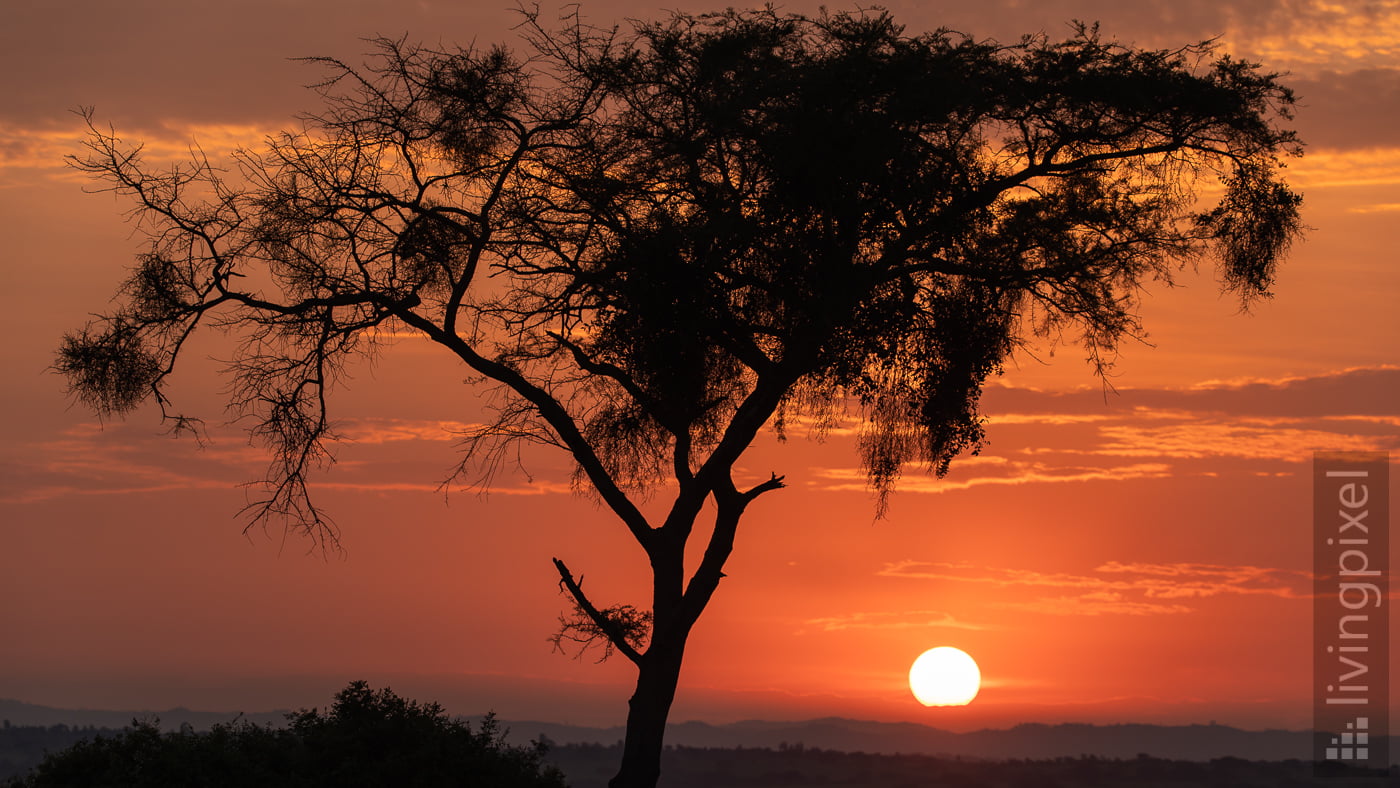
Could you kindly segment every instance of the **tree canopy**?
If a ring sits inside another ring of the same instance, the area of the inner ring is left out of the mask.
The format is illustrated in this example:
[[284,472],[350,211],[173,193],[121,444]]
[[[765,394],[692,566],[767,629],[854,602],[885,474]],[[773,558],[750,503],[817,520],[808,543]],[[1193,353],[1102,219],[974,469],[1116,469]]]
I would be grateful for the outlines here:
[[[125,284],[123,309],[65,340],[59,363],[78,395],[101,412],[120,413],[161,392],[182,342],[200,322],[243,329],[243,351],[231,364],[235,408],[258,419],[254,432],[278,454],[264,511],[320,526],[303,488],[307,469],[327,455],[325,400],[347,358],[372,352],[388,324],[408,323],[513,391],[491,436],[557,440],[577,456],[583,477],[617,508],[623,488],[692,474],[710,453],[730,462],[769,413],[830,417],[829,407],[857,401],[867,426],[861,452],[876,488],[884,493],[911,458],[945,471],[952,457],[979,444],[978,390],[1028,332],[1076,331],[1097,363],[1107,363],[1118,340],[1135,334],[1138,287],[1213,248],[1223,285],[1246,299],[1267,294],[1278,259],[1298,232],[1298,197],[1279,180],[1277,154],[1298,151],[1292,133],[1276,126],[1294,100],[1273,75],[1200,44],[1173,51],[1135,51],[1082,26],[1065,42],[1035,36],[1007,46],[944,30],[910,37],[884,12],[806,18],[766,11],[674,17],[625,34],[576,25],[556,34],[529,27],[530,59],[500,49],[439,51],[378,39],[378,58],[361,70],[327,58],[326,108],[306,128],[239,155],[237,179],[203,160],[166,172],[150,172],[114,135],[94,130],[91,156],[75,163],[137,198],[154,243]],[[1202,211],[1197,191],[1223,187],[1222,199]]]
[[[233,407],[275,457],[256,513],[333,536],[307,492],[307,476],[329,458],[328,400],[351,360],[377,352],[395,331],[413,331],[439,345],[498,391],[493,421],[468,435],[462,473],[516,439],[556,445],[574,457],[579,488],[595,492],[646,550],[656,578],[650,614],[592,604],[563,562],[555,561],[587,631],[647,670],[677,674],[685,637],[717,586],[742,512],[757,496],[783,486],[779,475],[741,491],[731,471],[760,429],[805,419],[819,430],[849,415],[860,423],[859,452],[880,505],[910,462],[944,473],[955,456],[982,446],[981,386],[1031,336],[1071,337],[1103,371],[1121,341],[1139,335],[1139,291],[1213,255],[1222,286],[1246,302],[1268,294],[1277,264],[1300,231],[1299,198],[1280,178],[1281,158],[1301,151],[1286,122],[1295,98],[1274,73],[1218,53],[1209,41],[1162,52],[1121,45],[1082,24],[1064,41],[1037,35],[1002,44],[947,30],[910,35],[883,10],[801,16],[768,9],[674,16],[628,29],[591,27],[574,16],[552,30],[527,13],[522,54],[503,48],[434,49],[382,38],[363,67],[322,57],[324,108],[225,170],[203,159],[163,172],[143,165],[139,151],[91,123],[90,154],[75,163],[135,200],[153,243],[129,276],[120,308],[65,339],[57,361],[77,396],[103,414],[122,413],[153,397],[178,429],[190,423],[163,394],[186,339],[204,324],[233,331],[243,342],[229,365]],[[707,499],[717,506],[705,556],[686,581],[684,547]],[[635,502],[637,491],[660,488],[675,496],[662,521],[649,521]]]

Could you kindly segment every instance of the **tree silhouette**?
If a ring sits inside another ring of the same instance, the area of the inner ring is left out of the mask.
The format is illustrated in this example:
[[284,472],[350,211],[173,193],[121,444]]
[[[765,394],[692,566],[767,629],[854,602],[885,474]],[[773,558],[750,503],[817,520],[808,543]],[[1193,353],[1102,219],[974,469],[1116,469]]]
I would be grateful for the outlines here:
[[[151,398],[178,430],[193,423],[169,404],[163,389],[188,336],[209,324],[243,339],[229,370],[232,406],[274,458],[255,517],[283,519],[321,541],[336,534],[305,488],[334,438],[326,407],[349,361],[374,353],[392,332],[412,331],[436,343],[499,393],[492,423],[470,434],[460,473],[494,463],[512,441],[547,443],[573,455],[579,487],[595,493],[647,552],[654,580],[650,610],[597,604],[560,559],[554,564],[576,607],[559,636],[622,653],[638,670],[617,786],[652,786],[688,634],[718,586],[743,513],[760,496],[783,486],[782,476],[741,488],[732,469],[760,429],[801,417],[819,428],[849,415],[862,425],[857,447],[880,506],[910,461],[939,473],[982,442],[980,387],[1030,336],[1070,335],[1103,371],[1121,340],[1138,335],[1138,291],[1213,252],[1223,287],[1247,301],[1267,294],[1276,265],[1299,232],[1299,198],[1281,182],[1279,157],[1300,152],[1286,121],[1294,98],[1275,75],[1217,53],[1209,42],[1156,52],[1115,44],[1083,24],[1064,42],[1036,35],[1005,45],[944,30],[910,36],[883,11],[784,16],[771,9],[668,18],[623,29],[596,29],[573,17],[551,30],[526,13],[523,57],[501,48],[440,51],[382,39],[365,67],[322,57],[324,109],[224,170],[200,157],[185,167],[158,171],[89,116],[90,152],[75,164],[133,199],[153,242],[125,283],[120,309],[65,338],[57,363],[77,397],[103,414],[120,414]],[[702,560],[687,573],[684,551],[707,502],[714,508]],[[634,500],[660,489],[671,503],[662,520],[648,520]]]
[[353,681],[335,696],[333,704],[323,712],[315,708],[288,713],[286,728],[256,725],[240,718],[200,733],[185,725],[177,732],[162,733],[157,720],[136,720],[121,732],[105,732],[48,755],[29,775],[2,783],[8,788],[70,788],[74,786],[119,786],[123,788],[166,788],[173,786],[336,788],[398,786],[457,786],[465,784],[487,788],[564,788],[564,774],[544,762],[546,747],[537,741],[528,746],[509,746],[493,714],[488,714],[474,732],[470,723],[450,718],[437,703],[423,704],[400,697],[387,688],[373,690],[363,681]]

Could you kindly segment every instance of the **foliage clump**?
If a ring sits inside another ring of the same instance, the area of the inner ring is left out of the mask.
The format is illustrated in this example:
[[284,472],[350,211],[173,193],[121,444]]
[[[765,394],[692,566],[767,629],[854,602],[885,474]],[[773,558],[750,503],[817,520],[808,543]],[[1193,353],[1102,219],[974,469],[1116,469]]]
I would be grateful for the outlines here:
[[543,763],[544,745],[512,746],[505,743],[505,734],[489,714],[475,731],[470,723],[450,718],[438,703],[423,704],[399,697],[389,689],[372,690],[365,681],[354,681],[336,695],[334,703],[325,713],[310,708],[288,714],[288,727],[276,728],[239,720],[198,733],[188,728],[163,733],[156,720],[134,720],[132,726],[114,736],[98,736],[48,756],[31,774],[8,782],[8,788],[70,788],[74,786],[125,788],[168,788],[172,786],[286,786],[290,788],[342,788],[392,786],[475,786],[479,788],[564,788],[563,774]]

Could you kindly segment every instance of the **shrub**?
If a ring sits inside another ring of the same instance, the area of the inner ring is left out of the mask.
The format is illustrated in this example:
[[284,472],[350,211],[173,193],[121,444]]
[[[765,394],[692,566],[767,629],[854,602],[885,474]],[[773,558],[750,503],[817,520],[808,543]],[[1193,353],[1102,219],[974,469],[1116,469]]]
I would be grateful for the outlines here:
[[13,788],[39,788],[85,786],[134,788],[268,786],[295,788],[378,786],[469,786],[473,788],[564,788],[563,774],[543,763],[544,745],[512,746],[504,743],[504,733],[490,714],[474,732],[470,723],[450,718],[438,703],[423,704],[398,697],[388,688],[372,691],[365,681],[355,681],[338,693],[326,713],[311,709],[290,713],[286,729],[240,721],[217,725],[207,732],[161,732],[157,721],[133,720],[132,726],[113,737],[99,736],[48,756],[31,774],[8,783]]

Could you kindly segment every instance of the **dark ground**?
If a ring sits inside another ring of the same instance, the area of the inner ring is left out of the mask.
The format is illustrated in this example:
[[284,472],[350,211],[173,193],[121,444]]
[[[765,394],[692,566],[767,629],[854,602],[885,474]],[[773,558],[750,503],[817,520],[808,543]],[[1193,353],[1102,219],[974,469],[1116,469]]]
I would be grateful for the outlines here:
[[[809,749],[732,749],[667,747],[660,788],[789,788],[795,786],[841,786],[848,788],[1079,788],[1086,786],[1110,788],[1193,788],[1200,786],[1231,788],[1374,788],[1400,785],[1395,768],[1389,778],[1349,779],[1343,776],[1316,779],[1312,763],[1299,761],[1255,762],[1226,758],[1205,762],[1169,761],[1145,756],[1124,761],[1091,757],[1044,760],[982,761],[920,755],[877,755]],[[569,776],[572,788],[603,788],[621,758],[618,746],[569,745],[552,748],[549,758]]]
[[[1194,788],[1198,786],[1229,788],[1375,788],[1400,785],[1400,771],[1393,767],[1389,778],[1316,777],[1311,763],[1300,761],[1248,761],[1226,757],[1207,762],[1167,760],[1143,756],[1131,759],[1111,759],[1092,757],[998,761],[922,755],[875,755],[800,747],[760,748],[708,748],[668,747],[663,760],[662,788],[789,788],[795,786],[840,786],[850,788]],[[0,729],[0,780],[29,771],[48,752],[59,751],[82,739],[114,730],[57,726],[12,726]],[[572,788],[604,788],[620,759],[619,745],[555,745],[547,758],[568,774]]]

